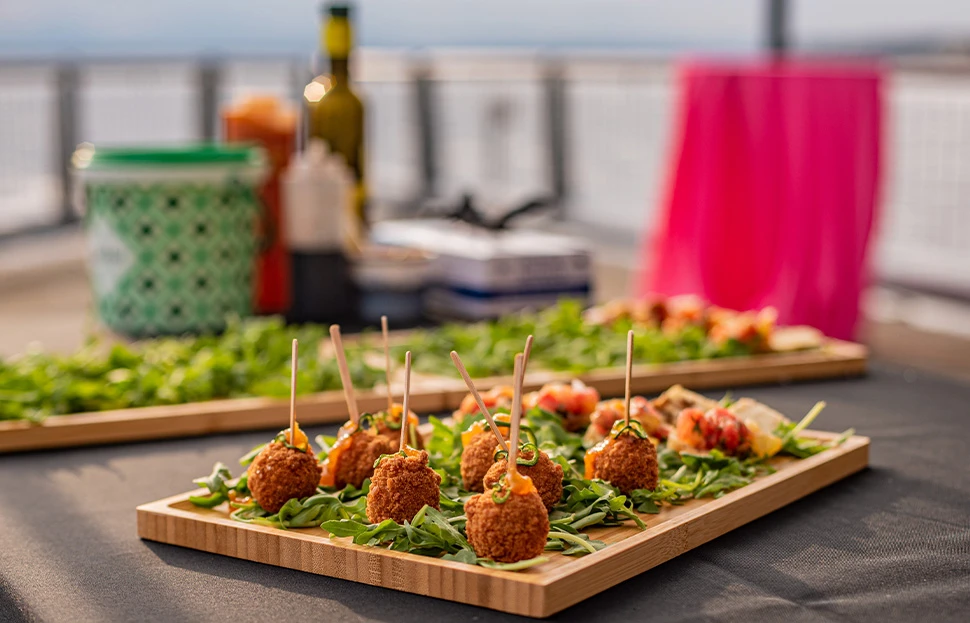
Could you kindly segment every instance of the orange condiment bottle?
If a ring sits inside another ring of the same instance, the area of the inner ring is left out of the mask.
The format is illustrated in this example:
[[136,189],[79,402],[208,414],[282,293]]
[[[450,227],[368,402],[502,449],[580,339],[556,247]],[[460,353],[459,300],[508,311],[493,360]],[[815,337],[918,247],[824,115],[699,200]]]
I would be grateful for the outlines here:
[[296,146],[297,115],[294,109],[281,103],[276,97],[260,96],[246,99],[222,110],[223,140],[230,143],[241,142],[258,144],[265,149],[269,163],[269,172],[259,194],[265,210],[261,233],[263,244],[257,263],[255,286],[255,310],[259,313],[284,313],[290,308],[290,259],[283,235],[283,218],[280,195],[280,174],[288,165]]

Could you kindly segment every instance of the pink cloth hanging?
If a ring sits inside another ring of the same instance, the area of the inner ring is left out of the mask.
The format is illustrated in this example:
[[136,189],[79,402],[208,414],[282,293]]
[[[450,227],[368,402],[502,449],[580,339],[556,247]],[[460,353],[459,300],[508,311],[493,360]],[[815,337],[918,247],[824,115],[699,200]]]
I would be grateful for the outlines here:
[[639,294],[652,292],[669,295],[695,293],[722,307],[746,311],[773,304],[778,310],[780,324],[808,324],[835,338],[852,339],[857,324],[860,296],[867,279],[867,245],[875,218],[880,172],[881,70],[873,65],[767,61],[742,63],[688,63],[681,67],[679,115],[663,204],[659,210],[654,244],[643,247],[643,265]]

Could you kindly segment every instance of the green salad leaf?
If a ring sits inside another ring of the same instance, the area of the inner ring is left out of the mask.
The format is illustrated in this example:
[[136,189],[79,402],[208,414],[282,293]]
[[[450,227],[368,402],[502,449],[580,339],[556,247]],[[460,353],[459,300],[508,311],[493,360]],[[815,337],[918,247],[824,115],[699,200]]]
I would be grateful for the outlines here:
[[[92,339],[79,351],[69,356],[33,351],[0,363],[0,419],[24,419],[35,421],[54,415],[252,396],[287,397],[290,391],[291,339],[298,338],[301,344],[297,386],[301,394],[341,388],[338,368],[334,358],[320,358],[318,353],[321,342],[330,339],[324,327],[315,325],[299,327],[286,326],[281,318],[231,319],[224,334],[147,340],[130,345],[109,343],[102,339]],[[365,364],[363,345],[347,344],[347,354],[355,386],[371,388],[384,373]]]
[[[426,442],[430,467],[442,476],[438,510],[425,505],[411,521],[399,524],[391,520],[372,525],[366,515],[366,497],[371,483],[367,479],[359,490],[350,485],[340,490],[320,487],[315,495],[301,500],[291,499],[275,514],[262,510],[255,500],[242,499],[249,494],[245,474],[232,485],[232,476],[227,466],[218,462],[210,475],[192,481],[210,494],[189,497],[194,504],[210,509],[228,501],[232,519],[285,529],[320,527],[334,538],[348,538],[358,545],[374,546],[509,571],[521,570],[545,562],[545,556],[506,565],[479,558],[466,539],[465,503],[476,494],[462,489],[460,466],[462,448],[461,433],[483,416],[468,416],[460,424],[429,417],[432,433]],[[523,428],[533,442],[563,468],[563,494],[549,515],[550,529],[544,550],[572,556],[590,555],[608,545],[591,537],[585,532],[593,527],[627,525],[645,530],[643,515],[656,514],[666,505],[679,505],[693,499],[716,498],[753,482],[758,477],[774,470],[764,459],[731,457],[716,449],[704,454],[677,452],[662,444],[658,447],[659,485],[653,490],[640,489],[625,495],[606,481],[585,478],[582,470],[584,455],[582,434],[566,431],[559,416],[534,408],[526,413]],[[783,451],[801,459],[834,446],[852,434],[850,430],[837,440],[825,442],[799,436],[825,406],[821,403],[797,424],[783,424],[776,432],[783,440]],[[317,441],[325,451],[335,441],[332,437],[317,436]],[[239,461],[246,466],[263,446],[256,447]]]
[[564,300],[542,311],[507,315],[495,320],[471,324],[446,324],[440,327],[411,332],[406,345],[395,347],[395,357],[402,357],[405,350],[421,352],[422,356],[414,361],[415,369],[427,373],[452,376],[455,370],[448,354],[453,350],[461,353],[471,376],[476,378],[511,374],[513,358],[528,335],[535,336],[530,361],[534,368],[581,373],[598,368],[622,366],[625,361],[627,331],[632,328],[636,333],[634,356],[637,362],[656,363],[746,355],[752,354],[748,347],[732,339],[719,346],[711,342],[702,327],[689,326],[672,335],[655,328],[633,325],[628,321],[621,321],[607,327],[588,324],[583,317],[583,307],[578,301]]

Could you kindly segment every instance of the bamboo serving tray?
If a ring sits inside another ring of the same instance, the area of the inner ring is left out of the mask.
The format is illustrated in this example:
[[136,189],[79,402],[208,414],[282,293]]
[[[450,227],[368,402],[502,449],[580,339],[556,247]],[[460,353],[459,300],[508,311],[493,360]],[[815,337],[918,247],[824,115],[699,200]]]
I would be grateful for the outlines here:
[[[145,539],[203,551],[533,617],[547,617],[867,467],[869,438],[854,435],[840,446],[806,459],[778,458],[772,462],[778,471],[716,499],[693,500],[679,507],[665,506],[658,515],[641,515],[648,527],[643,532],[632,526],[588,529],[589,537],[609,543],[607,548],[580,558],[567,557],[557,552],[547,553],[548,562],[521,572],[502,571],[379,548],[353,545],[348,538],[331,539],[321,528],[284,530],[232,521],[223,509],[204,509],[193,506],[185,493],[137,507],[138,535]],[[831,439],[834,434],[806,431],[805,435]]]
[[[48,417],[41,425],[22,421],[0,421],[0,453],[166,438],[195,436],[237,431],[282,428],[288,417],[288,400],[267,398],[240,398],[166,406],[146,407]],[[659,392],[676,383],[701,389],[863,375],[867,365],[867,348],[860,344],[828,339],[820,349],[785,353],[634,366],[631,390],[636,393]],[[468,390],[456,373],[453,377],[416,377],[412,379],[411,406],[417,412],[440,412],[456,408]],[[297,402],[301,423],[308,425],[343,422],[348,419],[342,391],[331,391],[300,397]],[[624,393],[624,369],[613,368],[592,371],[577,377],[607,397]],[[578,378],[571,373],[538,371],[527,373],[524,390],[533,390],[548,382]],[[387,395],[382,389],[358,392],[359,407],[367,413],[385,408]],[[510,376],[475,380],[483,389],[499,384],[510,384]],[[403,388],[395,387],[398,396]]]

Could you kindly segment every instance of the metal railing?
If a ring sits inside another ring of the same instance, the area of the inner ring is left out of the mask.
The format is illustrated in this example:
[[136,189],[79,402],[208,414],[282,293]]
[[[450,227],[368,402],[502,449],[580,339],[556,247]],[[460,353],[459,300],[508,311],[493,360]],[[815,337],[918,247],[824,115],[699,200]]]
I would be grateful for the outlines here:
[[[485,204],[501,208],[538,194],[557,197],[563,217],[609,230],[631,242],[652,223],[667,155],[674,92],[671,63],[663,58],[578,55],[542,56],[460,52],[412,54],[363,50],[354,70],[368,106],[368,158],[370,185],[377,199],[389,205],[406,205],[428,195],[456,198],[463,191],[476,192]],[[140,144],[218,139],[218,108],[247,92],[268,92],[297,102],[311,74],[306,61],[287,58],[70,62],[66,63],[0,63],[0,234],[66,222],[75,217],[67,202],[67,160],[77,142]],[[964,62],[939,67],[897,62],[888,81],[883,213],[875,255],[877,273],[882,279],[922,285],[962,295],[970,294],[970,209],[964,198],[970,188],[970,65]]]

